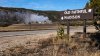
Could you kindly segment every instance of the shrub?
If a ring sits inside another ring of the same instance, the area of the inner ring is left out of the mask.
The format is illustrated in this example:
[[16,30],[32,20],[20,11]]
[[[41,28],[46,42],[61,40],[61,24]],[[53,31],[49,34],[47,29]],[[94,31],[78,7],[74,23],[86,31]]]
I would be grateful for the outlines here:
[[58,28],[57,35],[57,37],[62,39],[64,36],[64,25],[60,25]]

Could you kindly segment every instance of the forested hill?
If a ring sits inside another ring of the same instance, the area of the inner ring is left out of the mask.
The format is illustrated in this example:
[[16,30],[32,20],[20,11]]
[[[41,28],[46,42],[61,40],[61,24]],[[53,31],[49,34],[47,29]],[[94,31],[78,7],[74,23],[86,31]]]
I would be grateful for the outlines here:
[[37,10],[27,9],[23,8],[19,8],[7,7],[0,7],[0,11],[10,12],[14,12],[27,13],[36,13],[40,15],[48,16],[50,20],[55,21],[59,19],[59,15],[60,11],[47,11]]
[[[35,10],[22,8],[18,8],[6,7],[0,7],[0,25],[3,21],[4,24],[4,22],[8,24],[9,23],[10,24],[17,23],[21,23],[25,21],[26,20],[22,20],[27,17],[28,17],[32,14],[36,14],[41,15],[45,17],[49,17],[47,18],[53,22],[58,21],[60,17],[59,13],[61,12],[59,11],[49,11]],[[27,19],[28,21],[28,18]]]

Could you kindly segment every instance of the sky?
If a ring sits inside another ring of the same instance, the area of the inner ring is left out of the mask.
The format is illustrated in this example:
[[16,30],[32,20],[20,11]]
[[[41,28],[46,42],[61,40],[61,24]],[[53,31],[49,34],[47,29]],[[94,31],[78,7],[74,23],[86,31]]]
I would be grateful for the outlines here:
[[5,7],[11,7],[24,8],[28,9],[41,10],[53,10],[60,11],[70,9],[80,9],[84,8],[85,4],[89,1],[87,0],[0,0],[0,6]]

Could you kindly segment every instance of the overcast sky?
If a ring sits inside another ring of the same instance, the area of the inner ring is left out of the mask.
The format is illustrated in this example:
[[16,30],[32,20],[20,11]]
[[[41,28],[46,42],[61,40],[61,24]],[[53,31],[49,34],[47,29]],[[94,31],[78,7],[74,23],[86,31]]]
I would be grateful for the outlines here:
[[0,6],[5,7],[13,7],[24,8],[38,10],[57,10],[60,11],[58,10],[62,11],[60,10],[73,9],[80,9],[84,8],[85,4],[89,1],[87,0],[0,0]]

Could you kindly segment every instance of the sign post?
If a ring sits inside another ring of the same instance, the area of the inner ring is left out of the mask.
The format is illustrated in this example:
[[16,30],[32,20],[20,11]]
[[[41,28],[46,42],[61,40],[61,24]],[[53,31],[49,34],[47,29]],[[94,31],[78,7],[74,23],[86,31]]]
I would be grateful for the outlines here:
[[67,20],[67,35],[69,41],[70,29],[70,22],[71,21]]
[[86,38],[86,19],[84,19],[84,23],[83,30],[83,38]]

